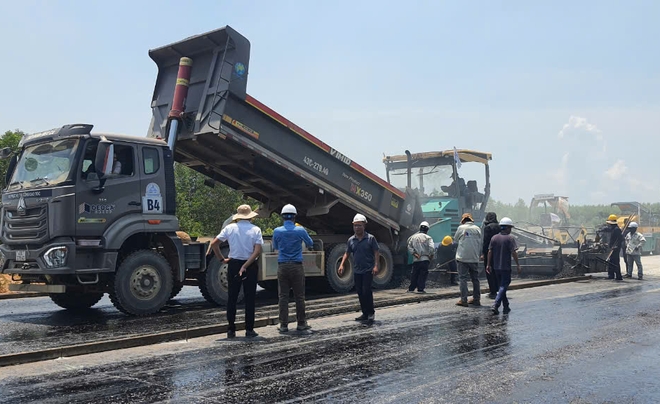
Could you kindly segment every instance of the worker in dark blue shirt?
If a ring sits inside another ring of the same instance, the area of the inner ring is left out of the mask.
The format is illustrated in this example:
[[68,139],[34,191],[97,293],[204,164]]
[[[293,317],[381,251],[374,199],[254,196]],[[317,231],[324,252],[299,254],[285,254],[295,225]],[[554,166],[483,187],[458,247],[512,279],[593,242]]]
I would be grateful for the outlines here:
[[281,215],[284,220],[284,224],[274,230],[272,239],[273,249],[278,251],[278,283],[279,305],[279,333],[287,333],[289,316],[288,307],[290,289],[293,289],[294,297],[296,304],[297,330],[304,333],[309,333],[310,328],[306,321],[305,310],[305,275],[303,266],[302,245],[303,241],[309,249],[313,251],[313,241],[304,227],[295,225],[297,210],[293,205],[287,204],[282,208]]
[[347,243],[347,249],[342,259],[338,272],[341,277],[344,270],[344,265],[350,254],[353,254],[354,275],[355,287],[358,295],[361,308],[363,314],[354,320],[370,325],[374,323],[375,317],[375,312],[373,302],[372,284],[373,276],[378,273],[379,247],[377,240],[373,235],[366,232],[365,228],[367,221],[366,217],[361,214],[356,214],[353,220],[354,235],[350,237]]

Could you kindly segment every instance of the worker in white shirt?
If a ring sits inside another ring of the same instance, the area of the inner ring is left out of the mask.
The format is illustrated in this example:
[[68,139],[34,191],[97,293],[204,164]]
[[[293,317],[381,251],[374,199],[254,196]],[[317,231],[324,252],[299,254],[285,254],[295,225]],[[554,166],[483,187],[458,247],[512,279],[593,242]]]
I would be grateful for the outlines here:
[[627,257],[626,268],[627,272],[625,276],[627,278],[632,278],[633,267],[633,263],[637,265],[637,272],[639,281],[643,279],[643,269],[641,261],[641,251],[646,241],[645,237],[638,231],[638,223],[632,221],[628,226],[628,232],[625,237],[626,251]]
[[[242,205],[237,208],[237,212],[233,217],[234,222],[226,226],[212,242],[211,247],[217,257],[228,264],[227,274],[228,284],[227,318],[229,325],[227,337],[231,338],[235,337],[236,328],[235,323],[237,299],[242,285],[244,291],[245,303],[245,321],[246,337],[255,337],[259,335],[254,331],[256,290],[258,273],[258,266],[256,261],[262,251],[263,239],[261,229],[257,226],[251,223],[251,219],[259,215],[253,211],[249,205]],[[229,246],[229,258],[224,257],[218,245],[227,239]]]

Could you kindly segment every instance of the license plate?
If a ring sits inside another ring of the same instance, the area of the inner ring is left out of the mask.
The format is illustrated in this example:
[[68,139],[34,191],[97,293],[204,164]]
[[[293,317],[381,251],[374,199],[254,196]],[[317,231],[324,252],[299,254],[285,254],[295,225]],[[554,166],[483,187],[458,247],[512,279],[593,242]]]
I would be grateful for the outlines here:
[[27,254],[25,250],[18,250],[20,251],[16,251],[16,261],[26,261],[27,257]]

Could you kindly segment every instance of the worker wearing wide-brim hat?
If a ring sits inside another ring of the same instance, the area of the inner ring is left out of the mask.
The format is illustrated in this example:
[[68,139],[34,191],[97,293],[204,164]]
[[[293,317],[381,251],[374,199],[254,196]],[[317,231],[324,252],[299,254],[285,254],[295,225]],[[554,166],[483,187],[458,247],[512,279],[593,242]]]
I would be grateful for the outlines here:
[[[244,291],[245,305],[245,321],[246,337],[254,337],[258,335],[253,329],[255,320],[255,306],[258,266],[256,261],[262,251],[263,239],[261,229],[250,221],[258,215],[249,205],[244,204],[239,206],[236,213],[232,217],[233,222],[224,227],[212,242],[211,247],[218,258],[228,263],[227,272],[228,286],[227,318],[229,325],[228,338],[235,337],[236,328],[235,323],[237,302],[239,293],[242,285]],[[225,240],[229,242],[229,256],[227,260],[222,254],[218,245]]]
[[455,262],[457,244],[453,240],[452,236],[446,235],[436,249],[436,261],[438,269],[446,269],[450,276],[450,285],[458,285],[456,280],[457,274],[456,260]]

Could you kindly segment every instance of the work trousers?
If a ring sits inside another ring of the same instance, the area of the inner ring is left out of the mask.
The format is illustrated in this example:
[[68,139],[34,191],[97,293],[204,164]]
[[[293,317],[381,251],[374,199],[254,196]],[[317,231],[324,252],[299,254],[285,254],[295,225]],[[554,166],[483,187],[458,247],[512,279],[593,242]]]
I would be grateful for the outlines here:
[[490,271],[495,275],[499,288],[495,301],[495,307],[499,308],[502,303],[504,308],[509,308],[509,302],[506,293],[511,282],[511,270],[505,270],[501,271],[499,270]]
[[637,264],[637,275],[640,280],[643,276],[643,269],[641,261],[641,255],[637,255],[629,254],[627,256],[627,274],[632,277],[633,269],[633,264]]
[[[490,273],[486,272],[486,276],[489,288],[489,293],[491,297],[496,295],[498,293],[499,289],[499,284],[494,270],[490,270],[492,271]],[[484,269],[488,264],[487,259],[487,255],[484,255],[485,259],[484,264]]]
[[610,256],[608,260],[608,279],[615,279],[615,275],[617,280],[623,280],[620,266],[620,249],[615,249]]
[[478,267],[478,263],[470,263],[458,261],[459,283],[459,287],[461,295],[461,299],[463,302],[467,302],[468,296],[468,284],[467,286],[468,279],[471,279],[473,288],[472,296],[475,301],[480,301],[480,284],[478,276],[479,272]]
[[255,315],[255,304],[258,268],[257,262],[253,262],[247,269],[241,278],[239,274],[240,269],[247,260],[230,259],[228,263],[228,285],[227,320],[229,324],[229,330],[236,331],[235,323],[237,302],[241,287],[243,287],[245,306],[245,327],[246,331],[250,331],[254,329]]
[[429,269],[430,261],[426,260],[427,261],[421,261],[413,262],[412,266],[411,281],[409,288],[409,291],[414,291],[416,287],[419,292],[424,291]]
[[373,277],[372,272],[369,272],[361,274],[354,274],[355,287],[357,292],[362,312],[365,316],[374,315],[375,313],[373,301],[372,285]]
[[301,262],[286,262],[278,264],[278,284],[279,306],[279,322],[281,327],[288,327],[289,317],[289,293],[292,288],[296,305],[296,312],[297,322],[300,327],[306,325],[305,306],[305,276],[303,266]]

